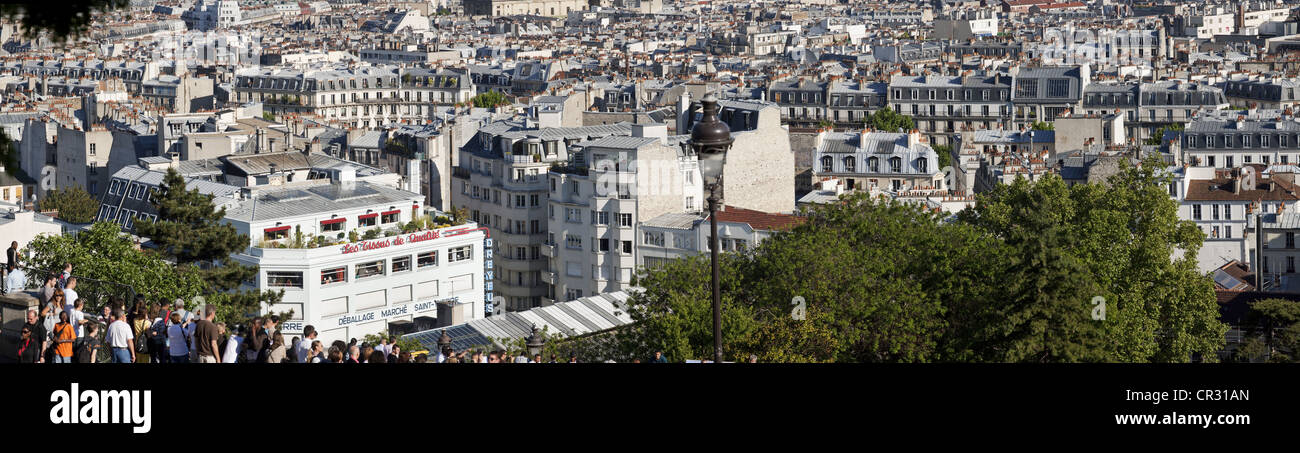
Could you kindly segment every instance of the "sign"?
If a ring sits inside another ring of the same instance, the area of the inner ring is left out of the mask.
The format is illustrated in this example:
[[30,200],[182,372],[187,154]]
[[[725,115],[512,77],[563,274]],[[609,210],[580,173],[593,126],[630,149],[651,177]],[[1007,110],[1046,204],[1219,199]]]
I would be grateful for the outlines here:
[[284,321],[278,326],[282,333],[287,334],[302,334],[304,327],[304,321]]
[[485,236],[484,243],[484,282],[485,318],[495,314],[494,307],[494,295],[493,291],[494,269],[494,264],[492,259],[493,249],[493,239]]
[[378,320],[383,320],[413,314],[436,310],[439,303],[455,303],[459,301],[459,296],[422,302],[410,303],[375,309],[359,313],[343,315],[335,320],[335,326],[341,327]]
[[402,235],[341,245],[340,250],[342,254],[347,254],[405,245],[406,244],[422,242],[466,234],[481,229],[458,228],[460,229],[434,230],[411,233]]

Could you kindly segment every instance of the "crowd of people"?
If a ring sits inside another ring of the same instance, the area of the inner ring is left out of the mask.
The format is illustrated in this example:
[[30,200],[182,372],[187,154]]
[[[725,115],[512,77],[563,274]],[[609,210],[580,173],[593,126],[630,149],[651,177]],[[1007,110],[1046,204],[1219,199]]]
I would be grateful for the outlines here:
[[[577,357],[560,358],[553,354],[546,361],[540,353],[530,356],[501,350],[491,351],[473,349],[458,351],[448,348],[432,352],[402,350],[395,336],[380,336],[376,343],[336,340],[326,347],[313,325],[305,326],[302,335],[287,340],[279,328],[280,318],[274,315],[254,318],[248,326],[238,324],[227,328],[225,323],[215,322],[215,307],[207,306],[198,314],[186,310],[185,301],[178,299],[171,303],[149,302],[139,294],[129,308],[121,298],[113,298],[97,315],[84,312],[86,300],[77,294],[77,278],[71,275],[72,266],[67,263],[61,273],[49,275],[37,293],[41,309],[29,309],[18,341],[16,355],[21,363],[93,363],[103,361],[118,363],[501,363],[578,363]],[[647,362],[662,363],[668,362],[661,352],[656,352]]]

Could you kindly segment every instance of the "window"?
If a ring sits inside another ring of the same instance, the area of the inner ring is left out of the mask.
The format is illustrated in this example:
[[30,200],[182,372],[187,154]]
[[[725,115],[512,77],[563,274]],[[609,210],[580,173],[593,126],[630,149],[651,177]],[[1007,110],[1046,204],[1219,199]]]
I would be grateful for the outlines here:
[[358,217],[358,225],[361,227],[371,227],[377,225],[378,215],[376,214],[366,214]]
[[592,211],[593,223],[599,225],[609,225],[609,213],[601,211],[602,212]]
[[1285,234],[1286,248],[1291,249],[1295,249],[1295,233],[1291,232],[1288,232]]
[[[523,195],[515,195],[515,207],[522,207],[526,206],[526,197]],[[518,179],[522,179],[522,176]]]
[[879,172],[878,158],[874,157],[869,157],[867,160],[868,172]]
[[391,266],[391,272],[394,273],[403,272],[411,270],[411,258],[408,254],[407,256],[396,257],[392,259]]
[[530,200],[529,206],[530,206],[534,207],[539,206],[539,195],[535,194],[531,194],[530,197],[529,202]]
[[648,232],[644,232],[643,239],[643,244],[662,247],[664,244],[664,234],[661,232]]
[[843,159],[845,171],[848,172],[855,172],[855,160],[853,156],[848,156]]
[[1228,239],[1232,238],[1232,227],[1233,226],[1229,225],[1224,227],[1226,228],[1225,229],[1224,238],[1228,238]]
[[384,224],[395,223],[400,221],[400,211],[390,211],[382,214],[381,222]]
[[385,274],[385,262],[381,260],[356,265],[354,274],[357,279],[361,279],[376,276],[381,276]]
[[622,253],[627,254],[632,254],[632,241],[621,241],[621,249]]
[[565,208],[565,220],[568,222],[577,223],[581,223],[581,210],[576,208]]
[[472,246],[463,246],[450,249],[448,252],[448,262],[453,263],[472,259]]
[[623,214],[618,214],[619,218],[619,227],[632,227],[632,214],[628,213],[621,213]]
[[1228,204],[1224,204],[1226,205],[1223,205],[1224,219],[1229,220],[1233,219],[1232,218],[1232,205]]
[[336,218],[338,219],[333,219],[322,221],[320,227],[321,231],[326,232],[339,232],[343,231],[346,224],[345,219],[341,218]]
[[823,156],[821,160],[822,160],[823,172],[833,172],[833,158],[830,156]]
[[580,263],[576,262],[566,262],[566,275],[574,277],[580,277],[582,276]]
[[609,252],[609,239],[605,238],[601,238],[596,241],[597,248],[596,246],[596,251],[601,252]]
[[321,285],[328,285],[330,284],[346,282],[347,278],[346,267],[338,267],[321,271]]
[[274,287],[303,288],[303,276],[302,272],[267,272],[267,286]]
[[1215,204],[1212,204],[1211,207],[1212,215],[1212,219],[1215,220],[1219,220],[1219,205]]
[[1201,206],[1199,205],[1194,205],[1192,206],[1193,210],[1193,219],[1196,220],[1201,220]]
[[889,159],[890,168],[892,172],[896,173],[900,173],[902,171],[901,164],[901,158],[897,157],[893,157]]
[[927,172],[927,159],[923,158],[919,158],[917,161],[917,167],[920,172],[923,173]]
[[435,250],[417,254],[417,266],[420,268],[434,266],[438,265],[437,252],[438,251]]
[[1038,93],[1037,80],[1031,79],[1023,79],[1018,81],[1016,94],[1018,98],[1036,98]]
[[290,227],[286,226],[281,226],[283,227],[268,228],[264,230],[264,239],[269,241],[270,240],[275,240],[282,239],[288,237],[288,232]]

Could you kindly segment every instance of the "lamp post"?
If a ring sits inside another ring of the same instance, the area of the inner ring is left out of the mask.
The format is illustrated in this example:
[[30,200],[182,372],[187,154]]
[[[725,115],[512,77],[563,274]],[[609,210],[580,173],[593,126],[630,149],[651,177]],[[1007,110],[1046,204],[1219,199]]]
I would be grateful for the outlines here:
[[545,344],[545,341],[543,337],[535,324],[532,327],[530,336],[526,338],[526,346],[528,350],[529,358],[535,357],[541,354]]
[[718,119],[719,109],[716,96],[710,92],[702,101],[703,112],[701,119],[692,129],[690,144],[696,155],[702,179],[710,195],[707,199],[710,221],[710,249],[712,273],[712,301],[714,344],[714,363],[722,363],[720,287],[720,272],[718,258],[719,243],[716,213],[722,202],[722,196],[719,192],[726,155],[734,140],[731,136],[729,126]]

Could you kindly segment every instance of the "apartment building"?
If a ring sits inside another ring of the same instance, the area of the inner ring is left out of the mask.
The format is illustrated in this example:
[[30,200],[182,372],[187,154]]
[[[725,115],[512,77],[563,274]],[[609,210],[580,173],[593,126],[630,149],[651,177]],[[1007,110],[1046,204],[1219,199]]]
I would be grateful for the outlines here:
[[1138,140],[1145,140],[1151,137],[1156,129],[1172,124],[1182,124],[1194,120],[1199,112],[1227,108],[1229,104],[1222,90],[1206,84],[1180,81],[1164,81],[1153,83],[1117,83],[1113,82],[1089,84],[1084,91],[1081,110],[1085,115],[1117,113],[1125,117],[1126,134]]
[[[651,268],[659,266],[668,261],[711,252],[710,221],[708,212],[695,213],[668,213],[638,223],[637,227],[639,242],[636,255],[636,265],[640,268]],[[739,208],[724,206],[717,212],[718,222],[719,251],[743,253],[756,248],[765,240],[782,231],[787,231],[803,222],[805,218],[789,214],[767,213]]]
[[982,74],[960,77],[934,76],[894,76],[889,85],[889,103],[896,112],[912,117],[919,131],[926,136],[930,143],[941,145],[950,144],[952,134],[965,130],[998,129],[1009,127],[1011,108],[1011,77],[1002,73]]
[[1245,164],[1300,164],[1300,123],[1287,116],[1280,117],[1273,120],[1247,119],[1242,115],[1236,120],[1201,119],[1188,123],[1178,142],[1184,161],[1195,167],[1205,167],[1223,169],[1232,169]]
[[341,121],[354,127],[376,127],[389,124],[422,122],[434,113],[436,107],[467,102],[477,93],[467,73],[426,69],[382,66],[313,71],[250,69],[236,71],[233,100],[240,103],[261,102],[266,110],[275,113],[315,114],[323,119]]
[[[1262,213],[1295,213],[1298,197],[1294,183],[1295,165],[1269,165],[1254,164],[1235,169],[1220,169],[1205,167],[1191,167],[1175,174],[1175,183],[1171,185],[1171,195],[1179,204],[1178,213],[1180,219],[1194,222],[1207,238],[1197,256],[1199,269],[1203,272],[1210,272],[1233,260],[1255,263],[1252,243],[1249,218]],[[1285,263],[1274,261],[1273,266]]]
[[[481,127],[473,138],[459,150],[460,158],[452,174],[450,198],[453,206],[465,209],[473,220],[491,231],[497,251],[493,276],[496,296],[503,298],[504,309],[510,311],[524,310],[548,304],[553,300],[543,279],[547,257],[543,255],[547,245],[549,185],[548,174],[553,166],[566,165],[579,150],[578,144],[611,136],[630,136],[633,128],[629,123],[575,127],[559,127],[565,122],[560,118],[552,118],[549,113],[564,115],[564,112],[537,112],[540,123],[504,121]],[[568,112],[570,116],[582,112]]]
[[1010,93],[1013,110],[1012,122],[1016,125],[1040,121],[1051,122],[1059,115],[1078,106],[1084,91],[1091,81],[1089,66],[1065,66],[1012,68],[1013,89]]
[[915,189],[944,189],[944,174],[940,170],[938,156],[918,130],[906,133],[882,132],[863,130],[848,132],[821,131],[817,137],[814,152],[813,183],[831,179],[844,179],[846,188],[869,190],[874,188],[897,192]]
[[1300,98],[1297,98],[1297,89],[1300,85],[1295,78],[1283,78],[1242,75],[1235,75],[1223,83],[1223,91],[1231,107],[1240,108],[1284,109],[1289,107],[1293,108],[1300,104]]

